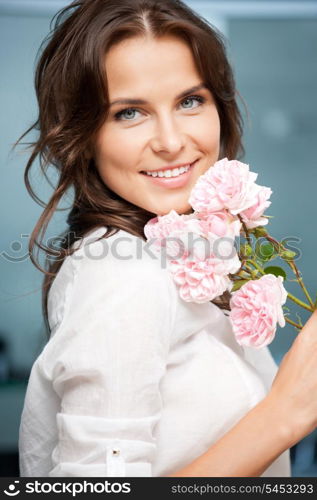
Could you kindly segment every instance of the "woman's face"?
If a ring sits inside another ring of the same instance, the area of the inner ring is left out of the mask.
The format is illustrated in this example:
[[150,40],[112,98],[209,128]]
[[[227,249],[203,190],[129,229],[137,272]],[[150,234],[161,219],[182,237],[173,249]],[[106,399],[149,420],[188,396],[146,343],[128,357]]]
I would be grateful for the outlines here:
[[[105,64],[108,83],[110,106],[108,117],[98,132],[95,144],[94,156],[97,168],[105,184],[113,191],[133,204],[157,215],[164,215],[173,209],[181,215],[192,210],[188,202],[190,192],[198,178],[218,159],[220,144],[220,121],[212,94],[204,85],[195,65],[191,50],[184,41],[174,37],[166,36],[160,39],[140,38],[127,39],[112,47],[106,55]],[[182,169],[174,170],[178,165],[185,165]]]

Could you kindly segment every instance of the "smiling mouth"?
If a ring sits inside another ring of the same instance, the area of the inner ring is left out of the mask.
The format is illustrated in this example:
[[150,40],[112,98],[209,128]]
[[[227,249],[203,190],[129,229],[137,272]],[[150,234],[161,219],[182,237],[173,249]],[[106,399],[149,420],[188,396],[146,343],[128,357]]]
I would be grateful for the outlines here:
[[151,178],[158,179],[171,179],[178,178],[185,174],[192,169],[197,160],[196,160],[191,163],[187,164],[186,166],[180,167],[176,167],[159,171],[160,170],[154,171],[140,171],[140,173]]
[[[170,189],[181,189],[187,186],[190,181],[192,177],[192,173],[196,165],[199,160],[198,159],[193,162],[185,167],[182,172],[182,167],[179,169],[168,169],[164,171],[158,171],[162,174],[154,176],[145,172],[140,172],[152,185],[156,185],[157,188]],[[175,175],[171,175],[173,170]],[[176,170],[176,176],[175,174]]]

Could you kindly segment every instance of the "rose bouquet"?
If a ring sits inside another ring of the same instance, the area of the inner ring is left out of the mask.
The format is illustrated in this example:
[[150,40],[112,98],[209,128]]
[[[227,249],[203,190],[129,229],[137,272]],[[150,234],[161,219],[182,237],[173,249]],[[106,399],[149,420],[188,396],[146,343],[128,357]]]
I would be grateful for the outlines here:
[[[231,292],[229,317],[238,344],[260,348],[273,341],[278,323],[282,328],[287,321],[299,330],[303,326],[300,317],[296,322],[290,319],[285,304],[287,298],[312,313],[317,307],[317,303],[312,300],[295,263],[296,253],[288,249],[286,245],[270,236],[266,228],[269,218],[264,212],[270,205],[271,188],[256,184],[257,174],[249,170],[249,166],[241,162],[224,158],[213,165],[199,178],[191,192],[189,201],[194,213],[187,215],[180,215],[172,209],[167,215],[154,217],[145,225],[144,232],[146,238],[152,242],[157,251],[166,251],[168,266],[183,300],[201,303],[213,300],[227,291]],[[288,275],[281,266],[266,265],[274,258],[280,258],[288,265],[305,296],[305,302],[286,291],[284,285]]]

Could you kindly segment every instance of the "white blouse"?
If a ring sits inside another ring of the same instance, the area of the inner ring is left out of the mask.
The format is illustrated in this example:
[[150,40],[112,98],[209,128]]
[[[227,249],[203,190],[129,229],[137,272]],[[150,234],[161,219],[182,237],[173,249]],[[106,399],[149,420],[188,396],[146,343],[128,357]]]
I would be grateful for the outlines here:
[[[205,452],[267,394],[278,367],[266,346],[258,350],[240,347],[235,340],[227,314],[212,303],[197,304],[183,301],[169,271],[161,260],[142,239],[122,230],[108,238],[96,241],[107,229],[100,228],[87,234],[73,255],[65,259],[52,285],[48,299],[48,313],[52,336],[32,366],[21,419],[19,442],[21,476],[117,477],[164,476],[177,471]],[[262,476],[290,476],[290,457],[287,449],[268,467]]]

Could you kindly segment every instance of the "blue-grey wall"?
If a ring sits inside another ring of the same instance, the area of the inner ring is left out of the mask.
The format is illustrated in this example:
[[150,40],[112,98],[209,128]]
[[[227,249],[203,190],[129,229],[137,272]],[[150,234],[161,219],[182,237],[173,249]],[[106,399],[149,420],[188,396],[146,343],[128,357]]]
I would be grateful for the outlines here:
[[[246,123],[245,134],[246,155],[244,161],[250,164],[251,170],[258,172],[258,183],[273,188],[272,204],[267,213],[275,216],[270,223],[270,232],[278,238],[295,237],[300,239],[299,247],[302,255],[298,263],[309,289],[313,292],[317,289],[317,271],[315,261],[315,249],[317,241],[314,204],[317,176],[315,153],[317,113],[316,85],[317,79],[317,23],[316,2],[249,2],[249,9],[243,9],[244,2],[206,2],[193,0],[186,2],[224,31],[228,38],[228,50],[234,67],[239,90],[248,107],[250,124]],[[36,119],[37,111],[33,83],[35,56],[42,40],[47,35],[52,14],[67,2],[48,0],[30,1],[0,1],[0,59],[1,67],[0,92],[0,127],[1,131],[0,158],[1,171],[0,196],[1,223],[0,262],[1,285],[0,290],[0,335],[8,344],[11,375],[26,377],[35,358],[39,353],[45,341],[41,309],[40,289],[43,276],[27,258],[27,240],[42,210],[29,196],[23,182],[24,169],[28,156],[21,148],[10,154],[10,148],[18,137]],[[17,430],[24,389],[17,388],[17,398],[11,398],[7,387],[0,395],[2,402],[9,398],[13,409],[16,400],[16,411],[11,411],[12,419],[5,418],[1,424],[0,448],[16,449]],[[277,361],[285,353],[295,335],[295,330],[288,325],[279,330],[270,348]],[[40,198],[47,200],[52,191],[33,166],[34,180]],[[60,213],[54,219],[47,236],[60,233],[64,229],[65,213]],[[288,289],[301,293],[294,283],[288,283]],[[266,5],[264,12],[260,12],[260,5]],[[35,136],[30,134],[26,141]]]
[[[272,204],[266,212],[274,216],[268,227],[271,234],[279,239],[293,237],[300,241],[291,244],[301,250],[301,257],[296,261],[308,288],[315,297],[317,290],[317,272],[316,255],[317,233],[315,201],[317,182],[317,165],[315,144],[317,139],[317,101],[316,97],[317,71],[317,19],[267,19],[236,19],[229,22],[230,50],[239,90],[247,104],[249,115],[249,124],[246,119],[245,134],[246,162],[259,174],[258,183],[269,186],[274,190],[271,198]],[[285,329],[280,329],[270,347],[276,357],[280,358],[295,337],[296,331],[292,326],[286,325]],[[301,299],[306,299],[297,284],[288,282],[284,285]],[[288,303],[294,313],[298,308],[293,308],[292,303]],[[303,320],[308,316],[300,312]],[[294,275],[290,273],[290,278],[294,280]]]

